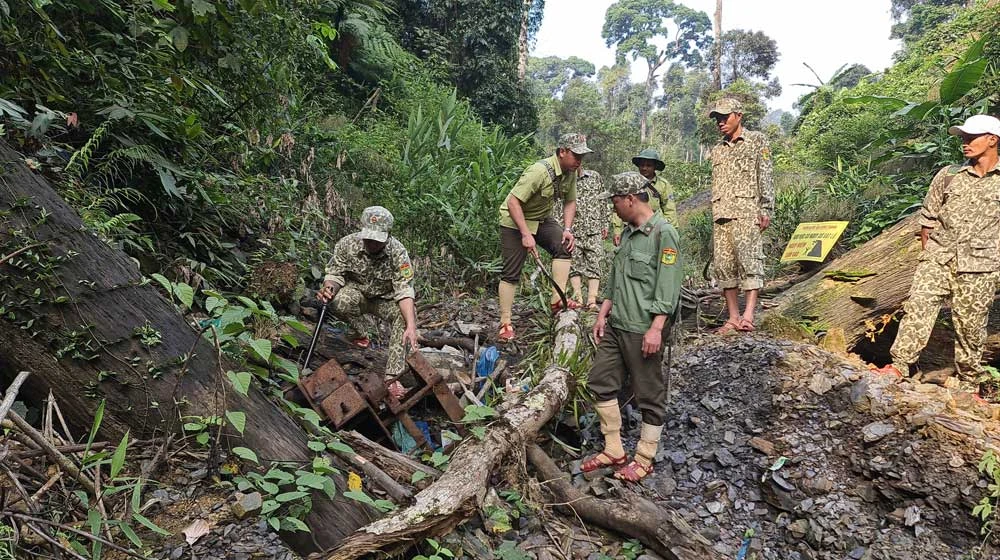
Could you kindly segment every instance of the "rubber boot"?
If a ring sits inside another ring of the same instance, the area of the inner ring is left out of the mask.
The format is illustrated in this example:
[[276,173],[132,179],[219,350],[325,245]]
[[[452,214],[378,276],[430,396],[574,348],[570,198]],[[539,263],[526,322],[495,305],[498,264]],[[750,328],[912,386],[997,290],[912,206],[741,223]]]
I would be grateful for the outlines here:
[[625,455],[621,435],[622,419],[617,399],[608,401],[600,402],[595,404],[596,411],[600,420],[600,425],[601,431],[604,436],[604,453],[610,458],[616,459]]
[[[552,259],[552,277],[556,286],[564,292],[569,278],[571,263],[571,259]],[[562,301],[554,287],[551,302],[552,304]]]
[[641,427],[640,438],[636,448],[635,461],[646,468],[652,466],[659,444],[663,429],[663,425],[655,426],[649,424],[643,423]]
[[588,306],[591,304],[596,304],[599,292],[600,278],[588,278],[588,295],[587,302]]
[[512,307],[516,290],[516,285],[506,282],[501,280],[499,284],[498,295],[500,314],[500,325],[511,324],[512,320]]
[[580,275],[575,275],[570,278],[570,282],[573,290],[574,298],[577,302],[582,305],[583,299],[582,283],[582,279]]

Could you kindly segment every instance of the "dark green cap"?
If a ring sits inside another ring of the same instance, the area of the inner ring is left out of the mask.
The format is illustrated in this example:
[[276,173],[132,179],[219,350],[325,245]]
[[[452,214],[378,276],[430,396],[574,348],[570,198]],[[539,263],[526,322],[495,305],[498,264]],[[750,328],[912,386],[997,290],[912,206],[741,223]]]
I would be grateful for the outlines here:
[[631,159],[632,163],[638,167],[640,160],[649,160],[654,162],[656,171],[662,171],[665,167],[665,163],[660,158],[657,151],[650,148],[648,148],[643,150],[636,156]]

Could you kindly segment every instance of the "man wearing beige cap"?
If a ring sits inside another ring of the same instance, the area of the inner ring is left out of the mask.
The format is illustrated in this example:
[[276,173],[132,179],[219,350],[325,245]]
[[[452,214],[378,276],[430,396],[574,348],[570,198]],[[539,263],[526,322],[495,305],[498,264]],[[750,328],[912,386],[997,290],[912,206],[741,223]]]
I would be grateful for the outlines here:
[[976,115],[967,119],[963,125],[950,127],[949,133],[961,138],[963,155],[968,159],[964,164],[941,169],[933,179],[920,211],[920,236],[922,249],[897,335],[891,350],[892,363],[876,371],[900,376],[909,375],[910,365],[916,362],[920,352],[926,345],[942,303],[950,296],[956,341],[954,356],[959,389],[978,395],[979,381],[984,371],[981,361],[985,342],[988,316],[1000,278],[1000,165],[998,161],[998,143],[1000,139],[1000,119],[986,115]]
[[355,334],[355,343],[361,346],[368,346],[367,334],[359,331],[358,326],[369,314],[392,323],[385,377],[392,379],[402,374],[405,368],[405,343],[415,350],[418,346],[417,339],[412,264],[402,243],[390,236],[393,220],[392,214],[384,207],[374,206],[365,209],[361,217],[362,230],[342,238],[336,243],[332,257],[327,266],[323,286],[316,296],[322,303],[333,302],[332,311],[336,317],[346,322]]
[[[735,98],[722,98],[715,103],[709,113],[723,136],[722,142],[713,148],[710,155],[712,167],[713,260],[716,279],[723,290],[729,318],[717,332],[724,334],[733,331],[754,331],[754,313],[758,294],[764,280],[764,263],[762,233],[768,226],[774,209],[774,191],[769,144],[763,132],[744,130],[742,122],[742,104]],[[739,310],[738,293],[739,289],[745,290],[745,308],[742,315]]]
[[[523,264],[529,252],[537,256],[537,246],[541,245],[552,257],[552,278],[560,290],[565,290],[571,267],[571,254],[575,242],[572,227],[576,211],[577,185],[577,171],[584,155],[591,152],[583,134],[572,133],[561,135],[555,154],[526,168],[499,210],[499,223],[502,263],[501,279],[499,285],[500,326],[498,336],[499,342],[509,342],[515,338],[512,323],[512,309],[514,297]],[[551,216],[555,200],[563,200],[563,224],[559,223]],[[551,305],[553,311],[560,311],[561,300],[554,288]],[[571,299],[568,304],[572,309],[578,306]]]

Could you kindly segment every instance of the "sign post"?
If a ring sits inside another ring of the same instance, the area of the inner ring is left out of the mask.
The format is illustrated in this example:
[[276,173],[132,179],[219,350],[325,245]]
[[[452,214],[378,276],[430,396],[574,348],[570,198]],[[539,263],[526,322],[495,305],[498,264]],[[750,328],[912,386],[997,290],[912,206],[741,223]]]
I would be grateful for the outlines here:
[[829,222],[807,222],[799,224],[788,243],[781,257],[781,262],[798,261],[804,261],[823,262],[830,251],[848,225],[849,222],[837,221]]

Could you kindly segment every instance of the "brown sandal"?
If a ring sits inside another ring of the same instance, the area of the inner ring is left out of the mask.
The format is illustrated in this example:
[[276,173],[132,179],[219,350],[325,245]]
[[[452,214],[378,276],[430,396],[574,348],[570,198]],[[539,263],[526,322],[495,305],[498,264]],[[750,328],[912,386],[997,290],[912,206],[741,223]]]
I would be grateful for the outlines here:
[[721,327],[717,328],[714,332],[721,335],[727,334],[731,332],[740,330],[740,325],[729,320],[727,320]]
[[741,318],[740,323],[738,327],[736,327],[738,331],[745,332],[751,332],[755,331],[755,327],[754,322],[745,318]]
[[[623,465],[627,462],[627,455],[624,455],[618,458],[614,458],[602,451],[601,451],[583,462],[580,467],[581,472],[588,473],[602,468],[613,467]],[[600,458],[603,456],[608,462],[602,462]]]
[[654,472],[653,465],[645,466],[634,460],[623,467],[614,473],[615,478],[629,482],[638,482]]

